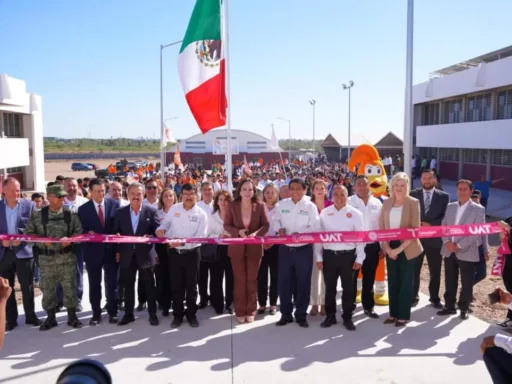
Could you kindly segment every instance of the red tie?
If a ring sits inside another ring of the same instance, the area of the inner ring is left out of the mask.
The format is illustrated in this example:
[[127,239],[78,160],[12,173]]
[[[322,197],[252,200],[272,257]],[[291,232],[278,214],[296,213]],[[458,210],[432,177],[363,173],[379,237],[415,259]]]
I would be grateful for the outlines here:
[[100,222],[102,226],[103,228],[104,226],[104,215],[102,207],[102,205],[98,205],[98,214]]

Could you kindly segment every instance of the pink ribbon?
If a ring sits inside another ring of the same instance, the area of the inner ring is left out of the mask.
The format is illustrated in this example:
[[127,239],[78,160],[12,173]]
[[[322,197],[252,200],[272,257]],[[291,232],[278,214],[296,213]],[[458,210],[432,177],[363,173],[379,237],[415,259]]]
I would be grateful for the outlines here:
[[265,244],[271,245],[284,244],[341,243],[345,242],[354,243],[368,243],[385,241],[449,237],[476,236],[489,235],[502,232],[502,228],[496,223],[444,226],[433,226],[410,229],[399,229],[364,231],[325,232],[305,233],[293,235],[244,238],[200,238],[172,239],[152,237],[146,237],[91,234],[80,235],[65,239],[60,239],[27,235],[14,235],[0,234],[0,240],[16,240],[26,242],[65,243],[71,242],[76,243],[104,243],[108,244],[139,243],[164,244],[176,242],[202,244],[217,244],[221,245],[240,244],[250,245]]

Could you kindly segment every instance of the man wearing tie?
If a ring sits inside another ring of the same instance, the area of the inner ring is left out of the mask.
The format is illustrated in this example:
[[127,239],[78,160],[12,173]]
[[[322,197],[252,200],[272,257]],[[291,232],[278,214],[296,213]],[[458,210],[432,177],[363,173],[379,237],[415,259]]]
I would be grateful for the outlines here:
[[[83,243],[84,252],[84,256],[89,282],[89,297],[92,308],[93,315],[89,323],[92,326],[98,325],[101,321],[101,303],[102,289],[101,285],[102,275],[102,269],[105,268],[106,294],[108,306],[107,310],[109,315],[109,323],[113,324],[117,323],[117,305],[116,294],[118,265],[115,259],[115,253],[114,248],[111,244],[97,243]],[[92,179],[89,185],[89,189],[92,199],[78,208],[78,212],[84,234],[111,234],[112,230],[115,213],[119,207],[119,202],[111,199],[105,199],[105,187],[103,183],[100,179]]]
[[[25,312],[25,323],[31,325],[40,326],[41,322],[37,317],[34,310],[34,298],[33,275],[34,261],[31,246],[17,241],[3,240],[0,249],[0,277],[7,279],[12,290],[6,305],[6,331],[14,329],[17,325],[18,312],[14,289],[15,275],[16,273],[21,287],[23,298],[23,304]],[[23,231],[35,207],[31,201],[20,198],[20,185],[18,181],[12,177],[8,177],[2,184],[4,196],[4,199],[0,201],[0,233],[4,233],[18,235]]]
[[[410,195],[419,200],[421,212],[421,227],[434,226],[439,226],[444,218],[449,201],[449,195],[446,193],[435,188],[436,180],[434,170],[430,169],[423,169],[421,176],[421,183],[422,187],[411,191]],[[426,255],[430,274],[429,291],[431,305],[438,309],[442,308],[439,295],[441,276],[442,257],[441,252],[442,242],[441,238],[433,238],[429,239],[421,239],[421,241],[424,251],[415,261],[415,272],[413,292],[413,306],[417,305],[419,301],[420,275],[425,256]]]
[[[156,326],[160,323],[157,316],[156,293],[155,282],[153,270],[154,262],[150,254],[152,244],[143,243],[137,244],[133,243],[116,245],[116,258],[120,263],[120,278],[125,290],[125,313],[122,319],[117,324],[121,326],[129,324],[135,320],[133,312],[135,301],[135,281],[137,272],[140,268],[140,278],[144,281],[149,315],[149,321],[151,325]],[[135,182],[130,185],[127,190],[129,205],[119,209],[116,213],[114,218],[113,233],[126,236],[154,236],[157,228],[157,221],[156,210],[152,207],[142,204],[144,197],[144,187],[141,183]]]

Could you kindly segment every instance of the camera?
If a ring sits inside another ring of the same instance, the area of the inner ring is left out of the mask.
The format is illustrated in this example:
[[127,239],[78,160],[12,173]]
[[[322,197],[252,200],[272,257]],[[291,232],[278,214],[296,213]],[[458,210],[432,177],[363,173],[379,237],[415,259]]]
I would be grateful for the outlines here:
[[57,384],[112,384],[112,379],[110,374],[106,367],[101,363],[97,361],[89,359],[83,359],[72,363],[61,373],[57,381]]

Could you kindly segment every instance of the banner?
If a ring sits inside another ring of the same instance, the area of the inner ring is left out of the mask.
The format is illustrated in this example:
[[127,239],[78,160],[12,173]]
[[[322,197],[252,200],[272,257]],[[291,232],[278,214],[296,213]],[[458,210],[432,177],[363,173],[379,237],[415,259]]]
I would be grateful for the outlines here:
[[483,224],[423,227],[414,229],[410,228],[405,228],[385,230],[363,231],[323,232],[294,234],[283,236],[253,237],[245,238],[198,238],[172,239],[152,237],[123,236],[117,235],[86,234],[62,239],[51,238],[27,235],[14,235],[0,234],[0,240],[16,240],[26,242],[65,243],[118,243],[149,243],[153,244],[178,243],[201,244],[216,244],[220,245],[239,244],[253,245],[258,244],[276,245],[283,244],[343,243],[369,243],[385,241],[448,237],[479,236],[499,233],[504,230],[496,223],[485,223]]

